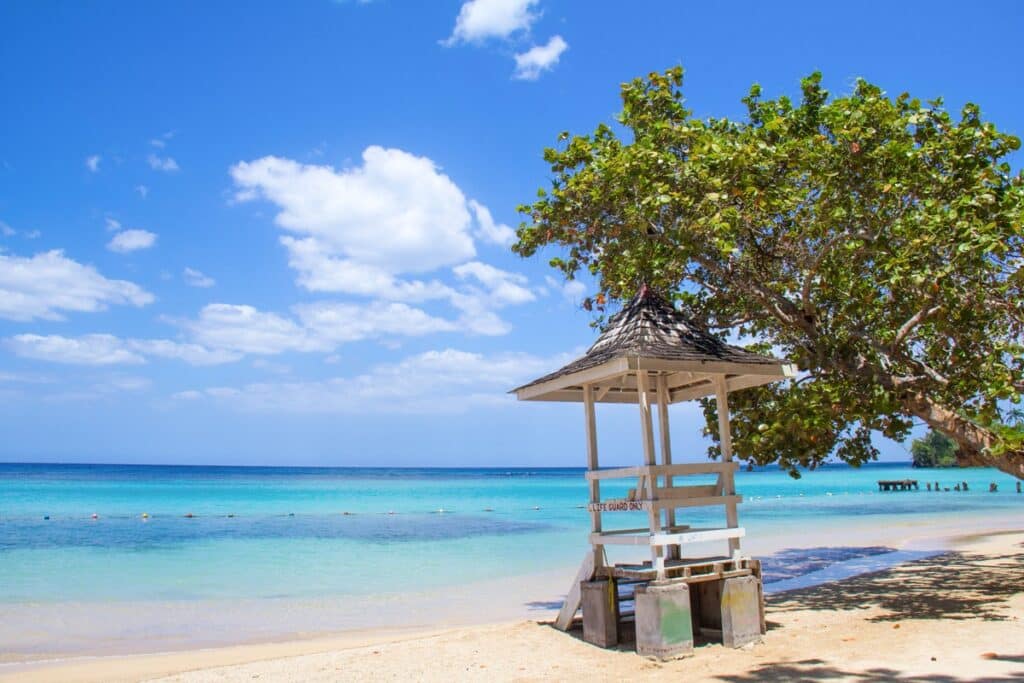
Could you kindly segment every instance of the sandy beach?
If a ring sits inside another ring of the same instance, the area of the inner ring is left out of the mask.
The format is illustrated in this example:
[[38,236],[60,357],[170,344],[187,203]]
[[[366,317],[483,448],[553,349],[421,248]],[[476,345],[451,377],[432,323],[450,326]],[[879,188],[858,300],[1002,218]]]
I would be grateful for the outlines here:
[[715,644],[700,644],[692,657],[661,663],[636,656],[628,642],[616,650],[603,650],[583,643],[578,632],[561,633],[543,621],[520,621],[450,629],[377,631],[282,643],[259,644],[152,655],[109,657],[41,663],[0,674],[0,680],[45,681],[130,681],[201,682],[208,681],[463,680],[678,679],[718,681],[799,680],[842,680],[875,681],[900,679],[1012,681],[1024,678],[1024,530],[953,538],[946,553],[830,583],[772,595],[768,599],[768,632],[761,643],[734,651]]

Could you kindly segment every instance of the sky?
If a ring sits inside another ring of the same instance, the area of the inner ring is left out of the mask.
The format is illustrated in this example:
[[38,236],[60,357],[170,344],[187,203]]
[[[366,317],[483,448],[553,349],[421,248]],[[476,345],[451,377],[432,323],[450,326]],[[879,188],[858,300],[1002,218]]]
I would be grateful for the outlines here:
[[[756,81],[768,96],[798,93],[799,78],[819,69],[833,93],[849,93],[856,76],[924,99],[941,96],[954,111],[970,100],[1004,131],[1024,135],[1024,81],[1016,55],[1024,19],[1022,3],[929,3],[927,11],[908,3],[613,2],[540,0],[304,0],[300,2],[0,2],[0,443],[0,461],[367,466],[579,466],[585,462],[580,405],[518,403],[505,392],[580,355],[596,337],[579,305],[593,282],[564,283],[546,263],[554,251],[524,261],[508,249],[521,218],[515,210],[551,182],[541,154],[562,132],[585,133],[616,116],[620,83],[676,64],[686,68],[685,97],[696,115],[742,117],[741,98]],[[600,406],[597,417],[602,464],[639,461],[639,418],[629,406]],[[672,406],[675,460],[700,460],[706,447],[696,404]],[[878,441],[884,459],[907,460],[907,445]]]

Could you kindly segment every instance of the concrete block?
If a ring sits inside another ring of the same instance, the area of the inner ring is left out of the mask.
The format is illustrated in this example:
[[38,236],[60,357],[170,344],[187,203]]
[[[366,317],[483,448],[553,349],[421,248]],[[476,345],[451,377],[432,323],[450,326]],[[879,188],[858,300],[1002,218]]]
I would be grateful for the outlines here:
[[636,648],[638,654],[666,659],[692,654],[694,641],[689,588],[686,584],[669,584],[665,585],[649,584],[637,587],[635,597]]
[[738,648],[759,640],[761,636],[761,595],[759,579],[753,576],[745,576],[725,579],[722,583],[721,602],[721,625],[723,644],[727,647]]
[[581,603],[583,623],[583,637],[586,642],[602,647],[611,647],[618,644],[618,635],[619,608],[615,581],[611,580],[581,581]]

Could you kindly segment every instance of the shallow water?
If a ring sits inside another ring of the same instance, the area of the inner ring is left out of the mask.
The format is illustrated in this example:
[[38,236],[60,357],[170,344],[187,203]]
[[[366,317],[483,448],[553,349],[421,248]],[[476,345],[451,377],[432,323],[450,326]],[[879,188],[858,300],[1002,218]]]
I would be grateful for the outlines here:
[[[431,623],[449,614],[478,612],[481,595],[497,595],[492,615],[512,618],[526,610],[553,607],[587,546],[586,484],[580,469],[367,469],[0,465],[0,653],[137,651],[283,637],[294,633]],[[941,527],[951,532],[1024,523],[1024,496],[1015,493],[1013,479],[988,469],[918,471],[902,465],[873,465],[858,469],[830,465],[795,480],[775,469],[737,474],[746,549],[765,555],[766,590],[775,591],[885,566],[904,556],[884,543]],[[966,480],[970,491],[877,493],[877,479],[939,480],[944,487]],[[684,517],[694,527],[723,523],[721,516],[705,511]],[[643,514],[621,513],[622,526],[645,526]],[[625,492],[614,484],[602,488],[606,496]],[[549,577],[539,583],[530,578],[545,571]],[[989,482],[999,483],[999,493],[988,493]]]

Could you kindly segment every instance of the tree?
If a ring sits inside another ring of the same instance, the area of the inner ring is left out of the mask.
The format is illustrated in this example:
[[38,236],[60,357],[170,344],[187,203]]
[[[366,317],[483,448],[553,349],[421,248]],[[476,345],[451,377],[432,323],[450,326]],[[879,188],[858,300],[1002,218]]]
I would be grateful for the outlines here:
[[[583,269],[596,277],[598,290],[583,305],[601,314],[645,283],[668,296],[714,331],[748,336],[794,362],[802,373],[793,381],[737,393],[732,398],[735,453],[753,463],[813,467],[833,455],[854,465],[876,458],[872,432],[902,441],[916,418],[957,442],[959,463],[991,466],[1024,477],[1024,434],[1004,420],[1024,389],[1022,242],[1024,238],[1024,174],[1013,174],[1005,158],[1021,144],[982,119],[979,108],[969,103],[955,119],[938,99],[924,103],[905,94],[891,100],[880,88],[860,79],[849,96],[830,98],[817,73],[803,80],[801,101],[764,99],[756,84],[745,99],[747,120],[695,119],[682,100],[682,68],[624,83],[618,130],[602,123],[592,135],[561,134],[559,147],[543,152],[553,174],[552,187],[519,211],[527,215],[513,249],[525,258],[550,245],[562,248],[550,263],[571,280]],[[704,401],[709,432],[717,438],[714,402]]]
[[914,467],[952,467],[957,465],[957,445],[952,439],[934,430],[930,430],[925,436],[912,442],[911,449]]

